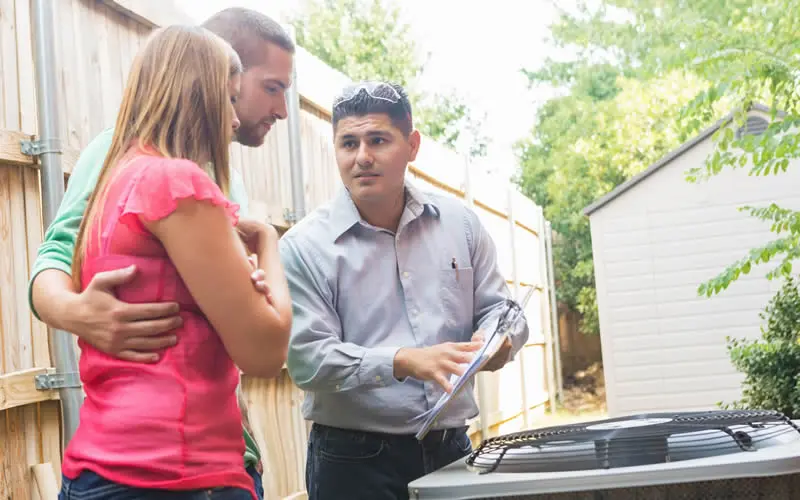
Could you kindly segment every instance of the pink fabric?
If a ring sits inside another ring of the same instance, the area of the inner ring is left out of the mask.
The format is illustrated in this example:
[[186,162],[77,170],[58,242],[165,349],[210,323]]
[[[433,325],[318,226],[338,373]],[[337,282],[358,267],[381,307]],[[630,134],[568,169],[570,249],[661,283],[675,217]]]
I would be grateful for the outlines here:
[[89,239],[81,277],[84,288],[97,272],[136,264],[139,272],[131,283],[118,288],[117,297],[129,303],[175,301],[180,304],[183,326],[177,330],[178,344],[162,351],[156,364],[131,363],[109,356],[81,341],[80,373],[86,395],[81,411],[79,428],[65,451],[62,470],[67,477],[74,478],[87,469],[113,481],[139,488],[187,490],[227,486],[248,489],[255,499],[252,480],[243,468],[244,445],[241,416],[236,395],[239,373],[213,328],[199,309],[160,242],[145,228],[140,219],[159,220],[175,210],[178,200],[191,197],[223,207],[234,225],[238,219],[238,205],[229,202],[208,175],[191,161],[153,156],[136,151],[122,162],[110,184],[99,222],[86,234]]

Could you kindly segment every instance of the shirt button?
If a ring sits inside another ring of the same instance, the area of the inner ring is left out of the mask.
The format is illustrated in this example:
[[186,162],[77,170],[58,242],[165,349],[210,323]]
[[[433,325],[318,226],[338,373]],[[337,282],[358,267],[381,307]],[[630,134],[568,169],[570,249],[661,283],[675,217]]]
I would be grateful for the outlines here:
[[402,274],[404,278],[408,278],[409,277],[409,273],[407,272],[403,272]]
[[338,391],[340,390],[340,386],[338,383],[336,386],[336,390]]
[[380,382],[381,378],[378,374],[375,378],[376,381]]

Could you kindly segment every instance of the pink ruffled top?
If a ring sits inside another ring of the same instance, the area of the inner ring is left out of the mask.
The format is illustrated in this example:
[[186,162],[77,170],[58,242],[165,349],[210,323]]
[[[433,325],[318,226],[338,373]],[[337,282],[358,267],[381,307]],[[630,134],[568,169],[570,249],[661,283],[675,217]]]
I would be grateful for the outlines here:
[[179,303],[183,324],[177,331],[178,344],[162,351],[158,362],[151,364],[129,362],[107,355],[80,340],[80,374],[86,396],[80,415],[79,428],[65,451],[62,472],[73,480],[84,470],[90,470],[112,481],[138,488],[189,490],[227,486],[248,489],[255,499],[252,480],[245,471],[242,420],[236,395],[239,373],[217,334],[195,302],[159,240],[144,227],[142,220],[159,220],[174,212],[179,200],[192,197],[224,208],[234,226],[238,219],[238,205],[227,200],[220,189],[198,165],[188,160],[163,158],[135,150],[122,161],[111,180],[100,218],[87,232],[88,243],[81,275],[84,288],[98,272],[136,265],[138,269],[135,280],[115,290],[119,299],[131,303],[174,301]]

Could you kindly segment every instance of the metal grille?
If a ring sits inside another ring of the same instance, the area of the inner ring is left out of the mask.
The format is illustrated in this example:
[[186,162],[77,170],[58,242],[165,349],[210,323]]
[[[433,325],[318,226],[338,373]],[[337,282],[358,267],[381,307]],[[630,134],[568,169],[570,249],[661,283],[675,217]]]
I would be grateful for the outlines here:
[[736,138],[739,139],[746,135],[750,135],[757,136],[763,134],[769,126],[769,122],[762,117],[754,116],[749,116],[746,121],[745,125],[736,130]]
[[482,500],[794,500],[800,498],[800,473],[791,475],[756,478],[745,478],[642,487],[597,490],[593,491],[549,494],[535,494],[518,496],[486,497]]
[[748,451],[757,450],[763,442],[775,439],[787,433],[797,435],[800,431],[794,423],[779,412],[760,410],[720,410],[704,412],[651,413],[514,433],[487,439],[467,458],[467,465],[482,473],[501,472],[549,472],[611,468],[662,463]]

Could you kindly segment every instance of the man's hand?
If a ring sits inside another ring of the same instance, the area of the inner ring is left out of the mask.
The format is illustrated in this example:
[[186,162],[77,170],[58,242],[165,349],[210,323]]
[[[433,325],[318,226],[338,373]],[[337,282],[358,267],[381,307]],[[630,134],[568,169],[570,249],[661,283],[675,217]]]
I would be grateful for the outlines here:
[[159,359],[156,351],[175,345],[177,341],[176,335],[167,333],[182,325],[182,319],[178,314],[179,308],[177,303],[155,303],[129,304],[116,299],[113,291],[115,287],[129,283],[135,275],[136,271],[135,265],[121,269],[97,273],[83,292],[77,294],[69,316],[64,322],[67,330],[77,335],[86,342],[105,353],[125,360],[137,362],[154,362]]
[[242,240],[247,247],[249,253],[253,253],[260,254],[263,250],[270,242],[277,241],[279,236],[275,227],[270,224],[265,224],[252,219],[240,218],[236,228]]
[[[177,344],[177,335],[168,333],[182,324],[178,304],[173,302],[132,304],[120,301],[114,296],[113,289],[132,280],[136,272],[135,265],[130,267],[96,274],[83,292],[77,295],[77,301],[73,310],[75,314],[67,322],[70,331],[94,347],[108,354],[128,361],[152,363],[158,361],[159,357],[157,351]],[[265,277],[263,270],[257,269],[255,261],[250,259],[254,270],[250,277],[255,287],[271,300],[269,289],[264,281]]]
[[[489,371],[493,372],[503,368],[507,362],[513,346],[509,337],[506,337],[502,345],[498,349],[494,356],[491,357],[484,366],[481,371]],[[471,341],[483,344],[484,338],[482,331],[478,330],[473,335]]]
[[474,353],[482,347],[480,342],[464,342],[462,343],[445,343],[423,348],[401,348],[394,357],[394,376],[398,379],[409,377],[418,379],[435,381],[449,394],[452,390],[452,386],[449,380],[452,374],[461,375],[465,370],[461,365],[468,364],[474,358]]

